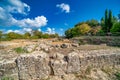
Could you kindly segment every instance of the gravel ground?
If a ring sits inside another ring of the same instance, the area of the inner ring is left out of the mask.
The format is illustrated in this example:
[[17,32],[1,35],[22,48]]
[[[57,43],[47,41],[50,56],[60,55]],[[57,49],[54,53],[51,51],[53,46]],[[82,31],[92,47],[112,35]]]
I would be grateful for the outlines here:
[[[54,45],[68,43],[72,43],[68,40],[61,41],[49,40],[44,40],[40,39],[42,40],[20,40],[6,41],[0,42],[0,55],[1,55],[0,57],[0,61],[7,60],[15,58],[20,55],[22,54],[18,54],[14,51],[13,50],[14,48],[21,47],[28,45],[31,45],[36,44],[36,45],[40,43],[44,43],[50,45]],[[120,53],[120,48],[116,47],[111,47],[107,46],[104,44],[100,45],[81,45],[78,47],[62,48],[54,48],[48,53],[52,54],[57,52],[65,55],[69,53],[74,51],[79,53],[80,55],[81,53],[81,56],[96,55],[105,54],[116,53]]]

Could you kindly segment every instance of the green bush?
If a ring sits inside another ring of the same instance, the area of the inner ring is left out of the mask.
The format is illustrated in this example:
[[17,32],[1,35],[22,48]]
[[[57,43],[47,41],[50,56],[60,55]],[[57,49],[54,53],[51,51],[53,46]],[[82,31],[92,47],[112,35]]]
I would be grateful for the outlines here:
[[30,39],[39,39],[39,37],[37,36],[31,36]]
[[13,39],[7,38],[0,38],[0,41],[11,41]]
[[3,77],[2,76],[1,80],[15,80],[11,77],[5,77],[7,76]]
[[116,22],[118,23],[115,23],[111,29],[112,34],[113,33],[118,32],[120,32],[120,22]]
[[15,52],[20,53],[26,53],[28,52],[21,47],[16,48],[15,49],[14,48]]
[[84,35],[88,35],[91,29],[91,28],[88,24],[82,23],[84,24],[77,25],[74,27],[65,31],[65,34],[66,38],[71,38]]
[[114,75],[116,76],[116,80],[120,80],[120,72],[118,72]]
[[96,33],[96,36],[106,36],[106,32],[105,34],[103,30],[100,30],[100,31]]

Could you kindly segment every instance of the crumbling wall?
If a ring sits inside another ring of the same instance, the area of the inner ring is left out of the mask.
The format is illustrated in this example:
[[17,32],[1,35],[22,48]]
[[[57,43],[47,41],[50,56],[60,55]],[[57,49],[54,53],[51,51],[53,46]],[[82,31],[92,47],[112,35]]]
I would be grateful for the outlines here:
[[[37,80],[48,79],[50,75],[51,76],[56,76],[61,77],[72,74],[80,72],[81,70],[90,66],[94,68],[101,68],[105,66],[117,67],[120,66],[120,53],[111,53],[107,54],[91,55],[86,56],[82,57],[81,57],[79,53],[73,52],[70,53],[66,55],[61,54],[57,53],[54,53],[53,56],[49,56],[49,54],[45,53],[39,53],[39,52],[36,54],[32,54],[22,55],[17,58],[15,62],[1,65],[0,68],[0,76],[3,76],[7,74],[7,75],[11,75],[15,74],[16,78],[13,79],[18,80]],[[2,74],[3,73],[5,74]]]
[[15,60],[10,60],[12,61],[5,61],[0,64],[0,80],[4,77],[9,77],[10,79],[19,80],[18,73],[18,68],[16,63]]

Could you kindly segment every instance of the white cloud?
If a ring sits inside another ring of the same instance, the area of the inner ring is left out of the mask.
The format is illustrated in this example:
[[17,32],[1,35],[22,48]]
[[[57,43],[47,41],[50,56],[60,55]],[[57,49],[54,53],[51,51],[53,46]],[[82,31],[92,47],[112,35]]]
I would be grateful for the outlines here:
[[56,7],[58,7],[62,9],[62,11],[65,11],[65,13],[70,13],[70,5],[63,3],[59,4],[57,4]]
[[15,32],[12,30],[8,30],[6,33]]
[[13,31],[16,33],[21,33],[21,31],[17,30]]
[[30,28],[22,28],[24,29],[13,30],[9,30],[5,31],[5,33],[16,32],[14,33],[24,34],[26,32],[30,32],[31,34],[32,29]]
[[26,16],[27,12],[31,11],[30,10],[30,6],[25,3],[21,2],[21,0],[4,0],[0,1],[0,3],[2,8],[3,8],[8,12],[12,13],[16,13],[25,14]]
[[31,32],[33,30],[30,28],[23,28],[23,32]]
[[34,19],[32,19],[26,18],[28,19],[19,20],[18,19],[17,24],[22,27],[38,27],[45,26],[47,24],[48,20],[47,21],[46,17],[42,16],[39,16]]
[[51,34],[55,34],[55,28],[52,28],[48,27],[46,33]]
[[0,2],[0,26],[8,27],[12,26],[25,27],[32,27],[30,28],[34,27],[38,27],[45,26],[46,25],[48,21],[46,17],[44,16],[38,16],[33,19],[27,18],[26,18],[19,20],[15,18],[14,18],[12,13],[16,14],[20,14],[27,15],[30,10],[30,6],[25,3],[24,3],[19,0],[3,0],[1,1]]
[[37,30],[41,32],[42,31],[40,28]]
[[18,33],[22,33],[21,30],[7,30],[6,34],[7,33],[13,32]]
[[10,13],[7,12],[4,8],[0,7],[0,26],[7,26],[14,25],[12,24],[16,21],[15,20]]
[[[32,31],[32,29],[30,28],[22,28],[24,29],[11,30],[12,29],[5,31],[4,32],[4,33],[8,33],[13,32],[21,34],[25,34],[23,33],[27,32],[31,33]],[[52,28],[48,27],[46,31],[46,32],[43,33],[51,34],[55,34],[56,32],[55,33],[55,28]],[[39,31],[41,31],[40,27],[38,30]]]

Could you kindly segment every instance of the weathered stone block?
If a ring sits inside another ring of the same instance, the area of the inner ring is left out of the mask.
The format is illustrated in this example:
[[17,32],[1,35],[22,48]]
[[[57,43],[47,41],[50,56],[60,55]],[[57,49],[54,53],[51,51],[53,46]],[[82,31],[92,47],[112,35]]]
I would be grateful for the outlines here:
[[0,79],[5,76],[10,77],[15,80],[18,80],[18,69],[15,61],[14,60],[10,60],[12,61],[3,62],[3,64],[0,64]]
[[52,69],[50,69],[54,71],[52,71],[53,73],[53,75],[57,76],[61,76],[65,74],[67,66],[67,62],[66,62],[62,60],[51,60],[50,63],[50,65]]
[[70,53],[67,55],[68,59],[67,72],[68,73],[76,73],[80,71],[80,59],[78,53],[74,52],[73,52],[71,53]]
[[19,74],[19,79],[22,80],[32,80],[39,79],[43,79],[48,77],[50,73],[50,69],[48,65],[48,61],[49,63],[48,59],[48,55],[45,53],[40,54],[28,55],[21,56],[17,58],[17,62]]

